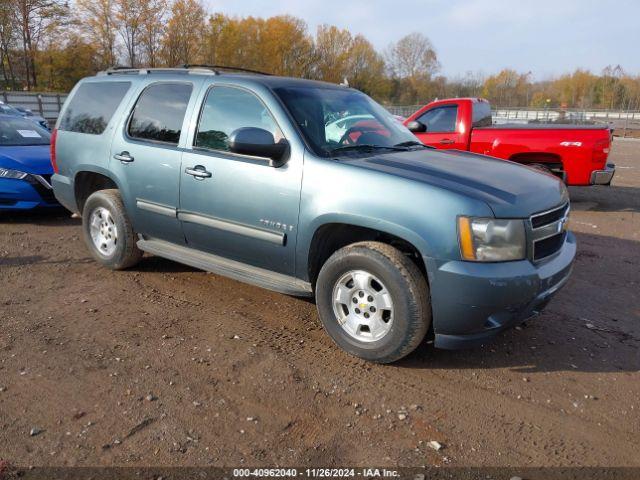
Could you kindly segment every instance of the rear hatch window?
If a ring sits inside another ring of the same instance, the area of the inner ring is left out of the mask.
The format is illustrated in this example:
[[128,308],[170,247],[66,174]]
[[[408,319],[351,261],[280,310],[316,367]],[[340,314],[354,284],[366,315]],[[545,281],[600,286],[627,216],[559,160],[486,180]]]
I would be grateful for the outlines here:
[[131,82],[88,82],[80,85],[66,107],[64,115],[59,124],[59,130],[98,135],[102,134],[105,130],[115,111],[131,86]]

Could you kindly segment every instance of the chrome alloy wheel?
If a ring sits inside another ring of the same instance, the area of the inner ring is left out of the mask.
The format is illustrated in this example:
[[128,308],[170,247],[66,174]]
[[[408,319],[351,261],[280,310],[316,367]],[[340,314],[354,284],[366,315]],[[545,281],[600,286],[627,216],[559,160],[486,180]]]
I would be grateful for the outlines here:
[[107,257],[111,256],[116,251],[118,236],[117,227],[110,211],[103,207],[99,207],[91,212],[90,219],[90,234],[94,245],[99,253]]
[[370,273],[362,270],[354,270],[346,273],[337,281],[333,289],[333,310],[339,324],[352,338],[364,342],[373,342],[381,339],[390,331],[393,321],[394,310],[391,295],[383,283],[376,277]]

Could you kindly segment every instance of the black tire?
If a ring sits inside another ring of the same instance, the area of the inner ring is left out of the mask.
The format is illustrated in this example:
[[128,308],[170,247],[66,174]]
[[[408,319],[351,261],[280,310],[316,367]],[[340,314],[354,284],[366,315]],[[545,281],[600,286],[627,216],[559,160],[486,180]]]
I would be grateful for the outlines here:
[[529,167],[544,173],[551,175],[553,175],[553,173],[549,167],[543,164],[537,163],[531,163],[526,165],[529,166]]
[[[127,214],[121,197],[117,189],[108,189],[95,192],[89,196],[85,203],[82,214],[83,235],[87,246],[96,261],[113,270],[120,270],[128,268],[138,263],[144,253],[136,246],[137,238]],[[90,232],[90,225],[92,213],[100,208],[106,209],[110,214],[117,230],[117,238],[114,251],[106,254],[95,245]]]
[[[319,315],[325,329],[337,345],[350,354],[366,360],[378,363],[390,363],[405,357],[420,345],[426,334],[431,322],[431,310],[428,286],[423,274],[417,266],[404,254],[392,246],[377,242],[370,241],[356,243],[343,248],[334,253],[321,268],[316,284],[316,301]],[[350,334],[341,326],[334,311],[333,298],[334,287],[346,273],[356,270],[362,270],[380,279],[391,296],[393,303],[393,318],[388,331],[381,338],[370,341],[361,341]]]

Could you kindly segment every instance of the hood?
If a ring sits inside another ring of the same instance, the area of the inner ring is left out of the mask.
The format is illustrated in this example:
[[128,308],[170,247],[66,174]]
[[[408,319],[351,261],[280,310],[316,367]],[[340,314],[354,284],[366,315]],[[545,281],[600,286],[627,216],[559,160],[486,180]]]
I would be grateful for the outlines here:
[[50,161],[50,149],[49,145],[37,145],[35,146],[0,146],[0,167],[18,170],[27,173],[45,175],[54,173]]
[[462,151],[441,151],[420,149],[406,152],[396,152],[368,157],[341,159],[345,163],[417,181],[451,191],[486,202],[498,218],[523,218],[535,213],[551,209],[568,200],[568,193],[563,183],[555,177],[515,163]]
[[39,124],[43,123],[47,123],[47,121],[44,117],[36,115],[34,115],[25,117],[28,121],[29,120],[33,121]]

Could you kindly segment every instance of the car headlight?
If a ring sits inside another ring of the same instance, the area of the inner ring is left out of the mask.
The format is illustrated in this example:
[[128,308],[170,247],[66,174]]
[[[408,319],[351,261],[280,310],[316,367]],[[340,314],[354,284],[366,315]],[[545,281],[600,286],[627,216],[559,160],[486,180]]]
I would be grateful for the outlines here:
[[461,256],[463,260],[482,262],[494,262],[518,260],[524,259],[526,255],[526,238],[524,221],[520,219],[506,219],[478,218],[459,216],[458,221],[458,231]]
[[24,179],[28,174],[20,171],[2,168],[0,166],[0,178],[17,179]]

